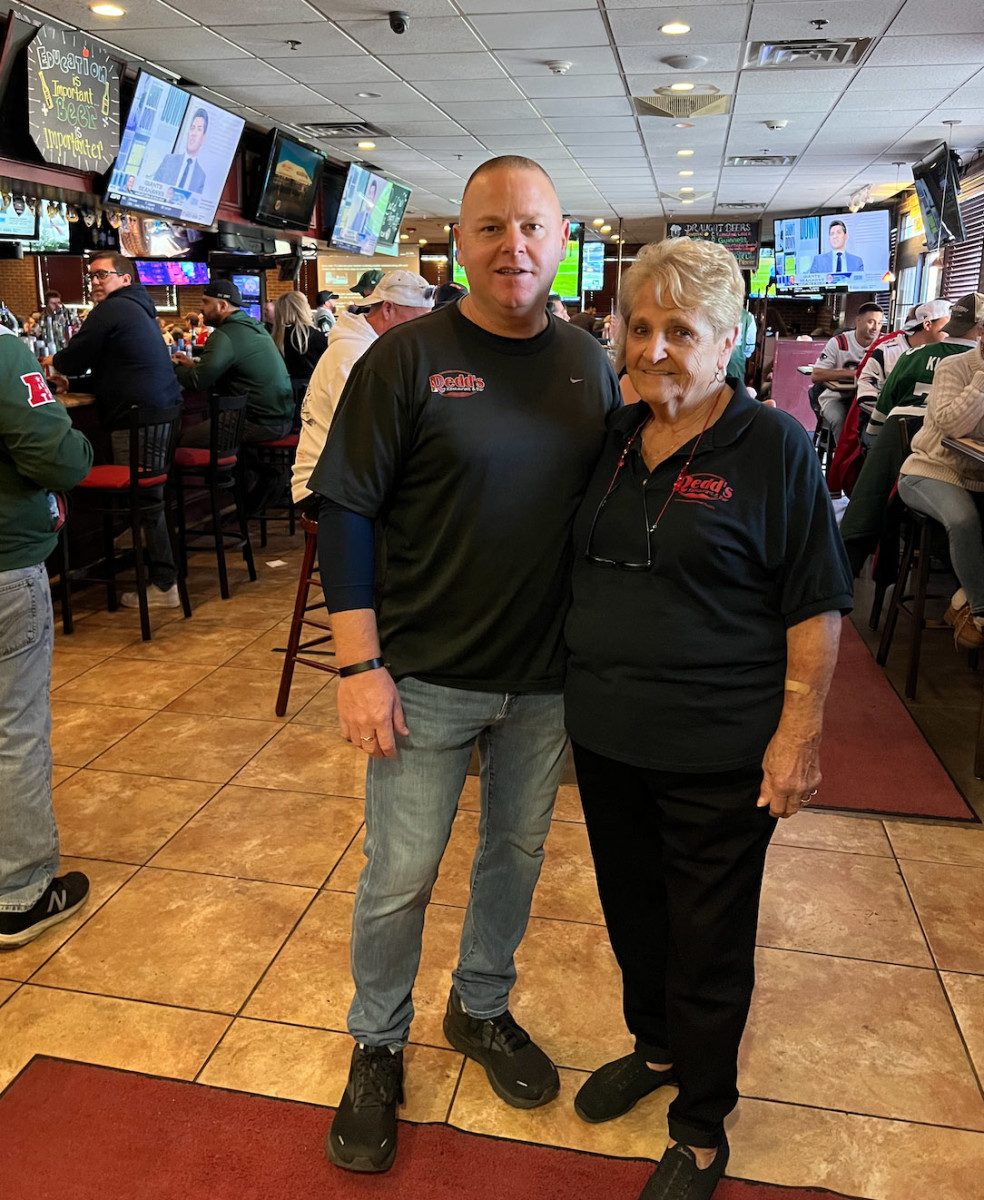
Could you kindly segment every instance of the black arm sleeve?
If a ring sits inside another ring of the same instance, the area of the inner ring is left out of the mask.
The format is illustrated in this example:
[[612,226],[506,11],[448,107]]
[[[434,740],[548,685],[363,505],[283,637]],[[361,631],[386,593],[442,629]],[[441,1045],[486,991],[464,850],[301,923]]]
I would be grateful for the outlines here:
[[373,521],[328,499],[322,499],[318,515],[318,544],[319,566],[323,590],[329,613],[374,608],[375,558],[375,533]]

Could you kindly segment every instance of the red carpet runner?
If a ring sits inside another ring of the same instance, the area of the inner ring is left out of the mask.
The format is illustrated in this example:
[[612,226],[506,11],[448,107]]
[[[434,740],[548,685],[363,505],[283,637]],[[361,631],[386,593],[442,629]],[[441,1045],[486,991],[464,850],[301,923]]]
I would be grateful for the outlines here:
[[849,620],[844,619],[839,659],[825,712],[820,765],[824,777],[816,807],[971,821],[977,818],[956,787]]
[[[42,1200],[46,1197],[69,1197],[73,1200],[381,1200],[636,1200],[654,1165],[471,1135],[440,1125],[400,1125],[400,1155],[394,1169],[382,1176],[352,1176],[329,1166],[322,1150],[332,1110],[55,1059],[36,1057],[0,1097],[0,1194],[4,1200]],[[714,1200],[838,1200],[832,1192],[782,1188],[727,1180],[720,1185]]]

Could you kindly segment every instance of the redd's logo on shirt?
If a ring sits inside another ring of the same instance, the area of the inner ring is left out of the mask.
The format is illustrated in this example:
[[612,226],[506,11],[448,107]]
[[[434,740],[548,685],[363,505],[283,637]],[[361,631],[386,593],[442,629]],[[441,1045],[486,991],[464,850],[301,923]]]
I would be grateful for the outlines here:
[[436,373],[430,376],[429,381],[431,393],[443,396],[454,397],[465,397],[478,394],[484,391],[486,385],[484,379],[468,372],[457,371]]
[[683,474],[674,486],[674,490],[680,499],[705,503],[729,501],[733,495],[733,489],[726,479],[718,475],[707,473]]
[[44,404],[55,402],[42,373],[34,372],[20,376],[20,380],[27,388],[29,392],[28,402],[30,407],[37,407]]

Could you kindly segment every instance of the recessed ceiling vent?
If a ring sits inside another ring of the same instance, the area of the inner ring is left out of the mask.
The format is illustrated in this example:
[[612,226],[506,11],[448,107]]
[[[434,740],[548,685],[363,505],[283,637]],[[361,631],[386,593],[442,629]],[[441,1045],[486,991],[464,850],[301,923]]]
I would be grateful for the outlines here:
[[727,114],[730,110],[731,96],[718,94],[702,95],[681,94],[672,96],[652,94],[650,95],[632,97],[636,114],[642,116],[682,119],[695,117]]
[[314,138],[372,138],[382,136],[387,136],[383,131],[372,125],[364,122],[332,123],[327,122],[321,123],[310,123],[298,124],[294,127]]
[[760,210],[766,208],[766,202],[749,202],[719,202],[716,207],[723,210]]
[[790,165],[796,161],[797,155],[740,155],[727,158],[725,165],[735,167],[765,167]]
[[769,42],[765,41],[753,42],[747,46],[743,67],[757,69],[798,69],[839,68],[857,65],[871,44],[871,38],[846,38],[837,40],[818,39]]

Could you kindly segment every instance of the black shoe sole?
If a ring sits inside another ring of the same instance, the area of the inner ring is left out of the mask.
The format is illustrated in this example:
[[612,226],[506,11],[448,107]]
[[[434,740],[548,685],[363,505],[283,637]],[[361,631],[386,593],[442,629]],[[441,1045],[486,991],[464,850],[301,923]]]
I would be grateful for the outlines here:
[[458,1038],[456,1033],[450,1025],[449,1018],[445,1016],[443,1027],[444,1035],[453,1048],[482,1066],[486,1073],[489,1083],[496,1095],[510,1106],[520,1109],[531,1109],[545,1105],[557,1097],[560,1087],[559,1080],[555,1086],[542,1096],[532,1099],[506,1091],[497,1080],[489,1064],[490,1055],[477,1050],[464,1040]]
[[333,1165],[342,1169],[357,1173],[382,1173],[388,1171],[392,1166],[395,1160],[397,1151],[397,1145],[395,1141],[387,1158],[380,1163],[375,1162],[367,1156],[355,1156],[350,1160],[346,1160],[339,1156],[332,1143],[330,1131],[325,1146],[326,1156]]

